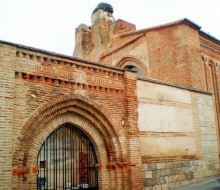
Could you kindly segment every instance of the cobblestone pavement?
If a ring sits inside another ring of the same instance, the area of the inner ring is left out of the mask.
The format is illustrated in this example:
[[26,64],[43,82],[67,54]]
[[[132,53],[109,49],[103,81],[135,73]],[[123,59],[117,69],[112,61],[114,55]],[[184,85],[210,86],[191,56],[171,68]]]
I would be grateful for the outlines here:
[[200,182],[193,184],[182,187],[172,189],[175,190],[220,190],[220,176],[218,176],[214,178],[210,178],[206,180],[204,180]]

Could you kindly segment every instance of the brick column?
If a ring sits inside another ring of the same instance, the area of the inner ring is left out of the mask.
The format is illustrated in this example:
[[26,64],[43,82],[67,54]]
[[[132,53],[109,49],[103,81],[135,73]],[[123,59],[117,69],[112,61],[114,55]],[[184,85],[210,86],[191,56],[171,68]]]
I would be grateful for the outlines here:
[[14,86],[15,66],[15,62],[16,48],[14,47],[3,44],[0,44],[0,190],[11,189],[12,183],[12,139],[13,117],[14,95]]
[[136,89],[136,84],[137,80],[136,77],[136,73],[130,71],[126,71],[124,72],[125,82],[125,92],[126,112],[126,129],[128,133],[129,145],[129,158],[130,164],[129,162],[130,184],[130,189],[134,189],[136,190],[143,189],[143,180],[141,170],[142,161],[141,163],[140,141],[139,139],[138,120],[138,103]]

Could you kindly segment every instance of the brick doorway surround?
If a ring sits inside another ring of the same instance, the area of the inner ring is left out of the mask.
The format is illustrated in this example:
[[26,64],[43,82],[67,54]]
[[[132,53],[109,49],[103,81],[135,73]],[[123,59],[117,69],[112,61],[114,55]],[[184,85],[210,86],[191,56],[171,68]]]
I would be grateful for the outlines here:
[[129,185],[128,181],[129,175],[126,159],[127,159],[126,148],[127,138],[119,138],[116,129],[115,131],[114,119],[111,118],[108,111],[98,105],[92,100],[84,96],[76,94],[72,94],[70,95],[63,95],[53,99],[41,106],[34,112],[32,114],[22,129],[20,141],[17,149],[13,155],[13,167],[22,170],[18,176],[14,175],[12,180],[13,184],[13,189],[36,189],[36,180],[38,168],[37,167],[37,160],[39,151],[46,138],[59,126],[65,123],[69,123],[77,127],[85,133],[89,137],[93,144],[98,158],[98,163],[97,167],[99,171],[99,189],[120,189]]

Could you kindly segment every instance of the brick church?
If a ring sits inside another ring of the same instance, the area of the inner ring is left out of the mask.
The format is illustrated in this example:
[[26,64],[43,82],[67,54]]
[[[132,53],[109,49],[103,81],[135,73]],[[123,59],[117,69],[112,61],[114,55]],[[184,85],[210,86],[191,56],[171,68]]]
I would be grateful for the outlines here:
[[101,2],[93,12],[91,18],[91,27],[81,23],[76,30],[75,50],[72,57],[4,41],[0,41],[0,190],[18,189],[57,190],[65,189],[134,190],[170,189],[197,181],[220,173],[219,161],[220,148],[219,144],[220,122],[219,116],[220,104],[220,41],[201,30],[199,26],[187,19],[180,20],[166,24],[140,30],[136,30],[135,25],[124,20],[114,20],[112,6]]

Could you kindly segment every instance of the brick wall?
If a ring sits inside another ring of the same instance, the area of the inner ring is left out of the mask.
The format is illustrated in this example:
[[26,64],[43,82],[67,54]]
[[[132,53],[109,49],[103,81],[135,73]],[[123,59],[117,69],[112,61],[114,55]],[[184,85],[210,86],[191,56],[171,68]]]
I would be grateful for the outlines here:
[[[211,92],[213,93],[213,97],[215,110],[215,116],[217,124],[218,133],[218,139],[220,139],[219,137],[220,131],[219,132],[220,126],[220,119],[219,121],[220,115],[220,88],[220,49],[219,45],[216,41],[216,40],[211,39],[206,35],[202,33],[200,35],[200,44],[202,55],[203,64],[205,76],[204,76],[206,83],[206,90]],[[220,147],[218,147],[219,153],[220,151]]]
[[199,45],[199,38],[198,31],[195,30],[186,25],[182,25],[172,26],[166,28],[147,31],[146,36],[148,47],[149,63],[150,77],[156,79],[167,82],[171,83],[185,86],[190,87],[194,87],[200,89],[204,89],[204,79],[202,73],[200,72],[202,69],[202,62],[200,54]]
[[15,60],[15,52],[16,48],[6,45],[0,44],[0,50],[1,48],[0,55],[0,189],[10,189],[11,185],[12,158],[12,137],[13,124],[13,120],[14,94],[14,82]]
[[[0,47],[0,83],[1,87],[0,106],[0,127],[1,142],[0,153],[0,189],[36,189],[37,154],[42,144],[49,134],[64,122],[69,122],[80,127],[91,139],[95,146],[99,159],[99,180],[101,189],[141,189],[144,182],[145,189],[160,188],[165,189],[192,182],[199,179],[217,174],[218,162],[218,131],[214,121],[213,107],[214,107],[217,124],[219,126],[219,92],[220,86],[219,45],[199,35],[198,31],[184,24],[151,30],[130,35],[109,39],[109,34],[102,33],[106,46],[112,40],[107,53],[101,56],[102,65],[88,62],[61,55],[6,43],[2,43]],[[139,137],[136,89],[136,78],[134,73],[110,67],[108,66],[126,65],[123,61],[133,64],[141,65],[141,69],[146,69],[144,77],[154,78],[169,83],[213,92],[214,104],[211,95],[199,93],[193,93],[193,118],[197,117],[194,121],[197,128],[197,147],[200,154],[193,160],[172,159],[166,162],[158,160],[141,164],[140,141]],[[93,53],[96,61],[100,56],[96,48]],[[86,39],[90,43],[90,32],[84,31]],[[89,47],[85,47],[85,51],[91,48],[89,43]],[[123,27],[115,28],[120,31]]]
[[[1,187],[4,189],[36,189],[37,163],[37,159],[38,153],[44,141],[52,131],[65,122],[69,122],[78,127],[87,134],[94,144],[99,162],[99,189],[142,189],[141,160],[137,148],[139,145],[137,123],[136,75],[134,73],[74,59],[67,57],[27,48],[17,48],[13,45],[3,44],[1,48],[1,72],[6,78],[1,78],[1,84],[5,95],[2,99],[1,104],[7,114],[1,114],[2,119],[1,136],[1,150],[2,150],[0,166],[1,176]],[[133,154],[135,150],[138,154]]]
[[[142,72],[147,72],[148,64],[148,51],[147,44],[145,39],[145,35],[141,34],[130,37],[131,36],[118,39],[115,43],[116,43],[115,47],[110,48],[108,49],[108,53],[101,58],[100,60],[102,64],[113,66],[119,66],[121,60],[122,62],[123,58],[131,57],[139,61],[141,61],[144,67],[145,71]],[[129,42],[132,41],[131,43]]]

